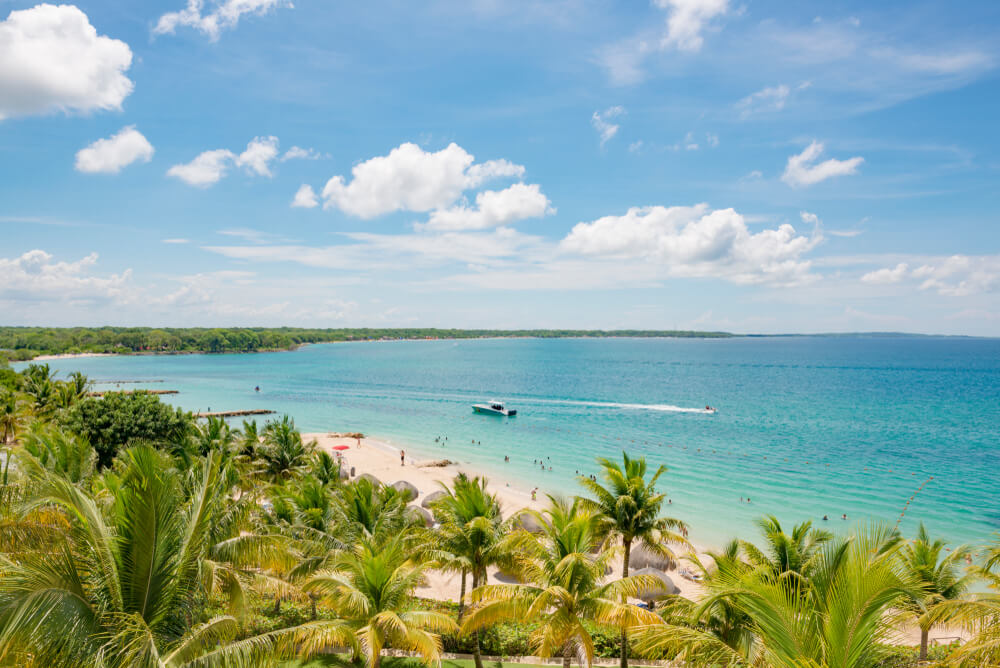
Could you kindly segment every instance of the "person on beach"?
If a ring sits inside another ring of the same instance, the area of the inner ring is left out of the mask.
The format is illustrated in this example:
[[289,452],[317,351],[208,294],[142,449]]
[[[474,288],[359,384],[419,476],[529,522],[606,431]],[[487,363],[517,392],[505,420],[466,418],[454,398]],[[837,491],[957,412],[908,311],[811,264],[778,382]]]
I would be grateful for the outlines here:
[[405,466],[405,451],[401,449],[400,454],[401,466]]
[[537,500],[537,487],[536,487],[531,490],[531,500],[533,501]]

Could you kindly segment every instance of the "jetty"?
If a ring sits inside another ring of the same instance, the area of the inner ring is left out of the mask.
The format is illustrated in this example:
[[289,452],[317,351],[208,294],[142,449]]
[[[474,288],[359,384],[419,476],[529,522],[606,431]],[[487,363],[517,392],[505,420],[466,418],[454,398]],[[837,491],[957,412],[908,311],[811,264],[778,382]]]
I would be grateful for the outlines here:
[[200,412],[193,415],[197,418],[206,418],[213,417],[222,418],[246,416],[259,415],[265,415],[274,414],[276,411],[265,409],[250,409],[248,410],[220,411],[216,412]]
[[179,394],[178,390],[137,389],[139,390],[108,390],[89,392],[87,396],[94,397],[102,397],[106,394],[111,393],[129,394],[140,393],[159,395],[164,395]]

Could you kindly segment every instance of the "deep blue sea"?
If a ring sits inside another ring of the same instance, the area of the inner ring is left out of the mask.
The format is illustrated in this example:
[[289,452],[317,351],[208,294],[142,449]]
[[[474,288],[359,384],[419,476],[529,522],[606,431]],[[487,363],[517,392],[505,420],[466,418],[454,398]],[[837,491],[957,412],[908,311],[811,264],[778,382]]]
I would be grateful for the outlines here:
[[[290,414],[303,431],[360,431],[406,448],[416,456],[447,457],[490,472],[494,483],[561,493],[577,491],[575,472],[596,473],[595,457],[620,458],[622,450],[670,468],[660,484],[670,495],[669,514],[690,522],[694,542],[717,546],[735,535],[751,537],[753,519],[770,512],[789,525],[809,518],[836,530],[871,517],[894,525],[912,496],[900,527],[910,534],[919,520],[954,543],[986,541],[1000,525],[1000,339],[779,337],[708,340],[678,339],[514,339],[317,344],[292,352],[233,355],[182,355],[63,359],[51,363],[63,374],[78,369],[97,381],[163,381],[129,386],[180,390],[164,399],[188,409],[214,410],[264,408]],[[472,402],[501,398],[520,413],[511,419],[473,415]],[[553,471],[543,471],[532,461],[544,458]],[[718,414],[704,414],[706,404],[718,408]]]

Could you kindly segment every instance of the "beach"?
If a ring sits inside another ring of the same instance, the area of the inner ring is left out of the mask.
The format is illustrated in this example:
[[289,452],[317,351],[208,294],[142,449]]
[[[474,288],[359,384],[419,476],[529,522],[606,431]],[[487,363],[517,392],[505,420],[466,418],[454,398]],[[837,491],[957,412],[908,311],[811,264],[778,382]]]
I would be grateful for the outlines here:
[[[539,488],[536,500],[532,501],[530,491],[519,486],[515,474],[504,475],[503,469],[489,471],[476,469],[465,464],[437,465],[448,456],[446,448],[437,459],[422,456],[412,451],[406,451],[405,465],[400,465],[401,448],[374,438],[355,438],[335,432],[302,433],[305,442],[315,440],[318,448],[342,457],[348,470],[355,468],[355,477],[365,474],[373,475],[384,484],[391,485],[399,481],[408,481],[420,491],[412,505],[419,505],[428,494],[441,490],[443,484],[450,486],[455,476],[462,472],[470,476],[485,476],[489,482],[489,489],[498,497],[504,517],[508,518],[525,508],[541,511],[548,505],[547,491]],[[417,592],[419,596],[435,599],[457,601],[460,588],[460,576],[429,571],[426,583]],[[702,594],[702,587],[698,584],[681,577],[675,569],[668,574],[683,596],[697,600]],[[488,583],[495,584],[500,582],[495,568],[488,572]],[[617,560],[612,566],[612,577],[619,577],[621,570],[621,561]],[[687,548],[678,545],[672,547],[679,557],[687,552]],[[682,567],[689,566],[686,561],[682,561]],[[346,450],[335,450],[347,446]]]

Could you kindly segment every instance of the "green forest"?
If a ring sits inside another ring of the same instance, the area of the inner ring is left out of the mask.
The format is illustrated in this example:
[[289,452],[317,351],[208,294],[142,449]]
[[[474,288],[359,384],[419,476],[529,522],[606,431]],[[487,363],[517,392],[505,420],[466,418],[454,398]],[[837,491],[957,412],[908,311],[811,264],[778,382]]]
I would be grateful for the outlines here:
[[281,328],[178,328],[84,327],[62,328],[38,327],[0,327],[0,354],[13,361],[23,361],[45,354],[90,353],[142,354],[159,353],[222,353],[290,350],[307,343],[317,343],[395,339],[462,339],[508,337],[562,338],[576,337],[629,337],[722,338],[734,336],[728,333],[675,330],[479,330],[425,328],[390,329],[352,328],[331,329]]

